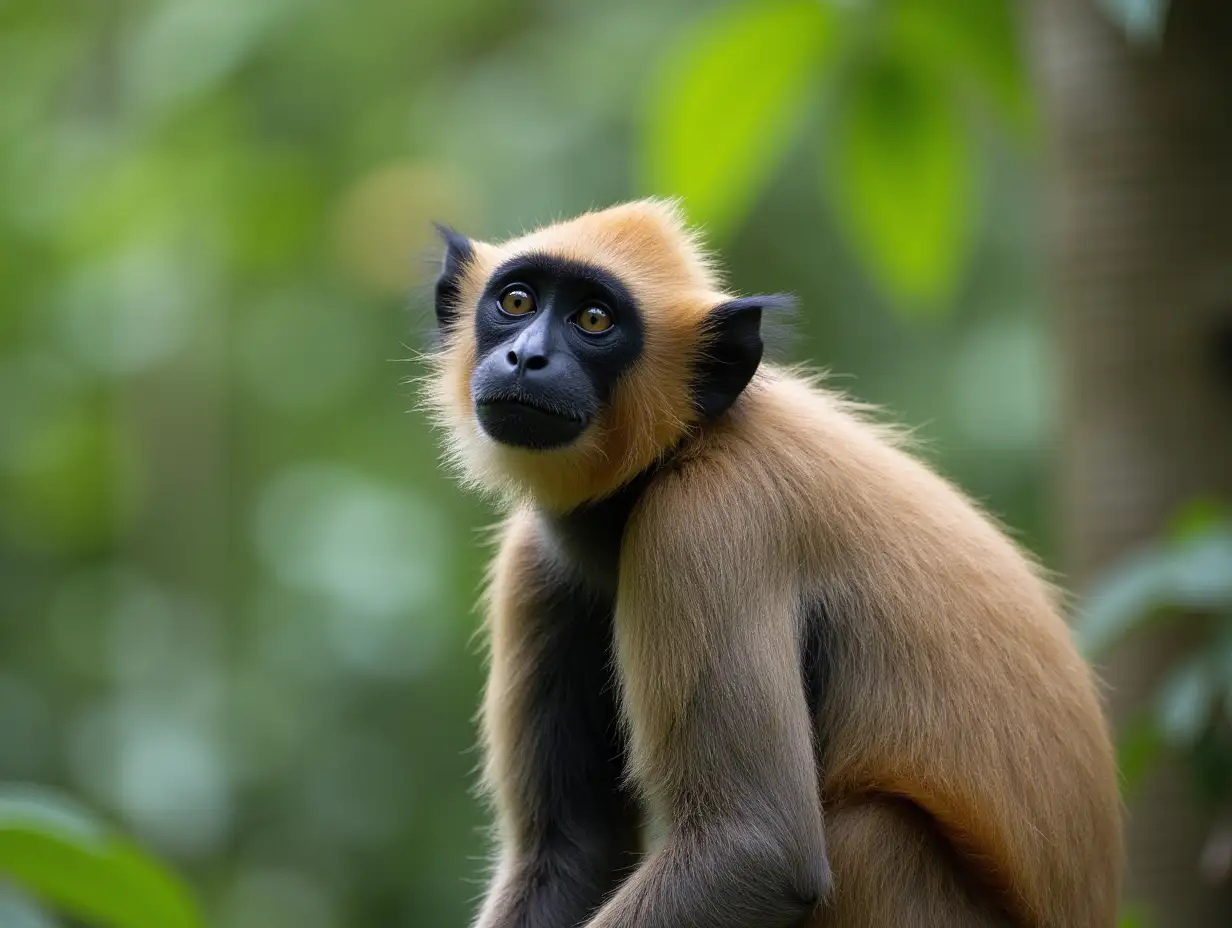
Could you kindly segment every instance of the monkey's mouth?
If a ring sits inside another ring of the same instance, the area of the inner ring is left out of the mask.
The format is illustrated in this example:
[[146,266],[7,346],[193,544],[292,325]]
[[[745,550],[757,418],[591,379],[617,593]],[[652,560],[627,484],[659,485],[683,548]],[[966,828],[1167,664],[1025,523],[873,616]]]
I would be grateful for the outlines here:
[[475,404],[476,416],[485,433],[500,443],[529,450],[548,450],[564,446],[576,440],[589,426],[589,417],[577,411],[523,395],[486,397],[477,399]]

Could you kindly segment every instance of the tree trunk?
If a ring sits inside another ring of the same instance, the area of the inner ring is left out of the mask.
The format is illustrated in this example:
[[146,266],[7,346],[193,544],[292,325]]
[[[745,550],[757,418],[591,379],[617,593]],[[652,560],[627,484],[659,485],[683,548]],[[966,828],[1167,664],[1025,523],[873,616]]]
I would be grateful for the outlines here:
[[[1232,0],[1175,0],[1161,46],[1133,48],[1093,0],[1024,0],[1025,21],[1048,129],[1054,277],[1059,297],[1058,325],[1065,378],[1064,438],[1061,448],[1063,521],[1070,582],[1077,590],[1140,543],[1158,535],[1179,506],[1200,495],[1232,500],[1232,393],[1228,347],[1232,323]],[[1232,925],[1231,893],[1203,884],[1197,865],[1207,827],[1176,769],[1161,769],[1134,795],[1129,813],[1129,866],[1125,899],[1147,904],[1158,928],[1201,928]],[[1138,708],[1179,644],[1176,631],[1160,630],[1140,636],[1119,650],[1104,668],[1114,720],[1120,723]]]

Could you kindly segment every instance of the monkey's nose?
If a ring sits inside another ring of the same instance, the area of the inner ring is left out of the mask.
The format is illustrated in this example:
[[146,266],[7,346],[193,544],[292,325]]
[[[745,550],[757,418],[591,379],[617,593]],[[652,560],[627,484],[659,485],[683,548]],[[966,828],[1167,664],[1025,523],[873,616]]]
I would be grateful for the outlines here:
[[535,351],[524,351],[520,353],[515,350],[510,350],[506,356],[506,362],[520,374],[526,371],[536,371],[545,368],[549,362],[545,354]]

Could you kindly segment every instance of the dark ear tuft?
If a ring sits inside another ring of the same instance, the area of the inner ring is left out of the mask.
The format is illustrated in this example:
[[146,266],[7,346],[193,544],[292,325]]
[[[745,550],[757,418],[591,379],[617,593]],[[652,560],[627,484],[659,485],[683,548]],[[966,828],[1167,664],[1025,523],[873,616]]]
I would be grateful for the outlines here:
[[439,327],[443,329],[450,327],[458,313],[458,302],[461,277],[466,266],[474,257],[474,249],[470,240],[448,227],[438,223],[434,226],[445,244],[445,252],[440,273],[435,285],[435,310]]
[[693,377],[694,402],[702,421],[716,419],[735,402],[752,378],[762,358],[764,347],[761,332],[762,311],[789,310],[794,306],[793,298],[784,294],[739,298],[716,306],[705,318],[702,329],[702,352]]

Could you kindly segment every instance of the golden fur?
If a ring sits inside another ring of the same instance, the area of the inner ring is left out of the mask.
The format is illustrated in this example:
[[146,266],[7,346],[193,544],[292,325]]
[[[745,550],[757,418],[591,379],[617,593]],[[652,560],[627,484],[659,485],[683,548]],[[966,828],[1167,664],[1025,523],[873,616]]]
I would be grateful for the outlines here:
[[[470,325],[448,334],[432,383],[434,403],[450,432],[453,458],[472,483],[507,496],[512,507],[494,570],[488,612],[493,662],[483,710],[488,778],[509,840],[498,888],[508,880],[527,788],[518,764],[536,640],[527,634],[529,593],[543,580],[533,565],[544,544],[538,511],[560,512],[611,493],[671,449],[675,453],[633,509],[621,547],[615,610],[615,645],[623,716],[630,736],[632,778],[655,819],[679,820],[677,781],[697,758],[682,755],[683,730],[732,661],[741,667],[740,690],[716,705],[742,707],[749,751],[780,738],[783,759],[799,765],[823,799],[834,886],[817,926],[1012,924],[1021,928],[1110,928],[1115,920],[1121,857],[1121,818],[1112,748],[1091,673],[1075,651],[1054,593],[1028,558],[970,501],[902,449],[893,434],[805,376],[764,364],[731,410],[716,423],[695,423],[688,386],[704,314],[728,297],[671,205],[649,200],[590,214],[499,245],[477,244],[459,298],[464,320],[494,267],[532,249],[602,265],[626,281],[646,316],[646,351],[619,384],[610,408],[575,447],[547,454],[512,450],[487,439],[475,424],[468,384],[475,361]],[[816,719],[804,714],[796,646],[805,601],[824,602],[831,669]],[[626,925],[657,879],[653,855],[596,915],[592,928]],[[729,800],[693,790],[687,815],[703,818]],[[731,767],[756,762],[716,734]]]
[[[631,667],[655,666],[653,693],[629,692],[634,731],[652,737],[681,712],[693,682],[686,669],[701,666],[716,616],[767,598],[772,588],[825,599],[834,628],[838,661],[817,721],[824,736],[821,791],[828,805],[880,795],[907,798],[934,817],[939,829],[1003,896],[1023,926],[1108,926],[1114,923],[1120,855],[1120,812],[1113,755],[1091,674],[1076,652],[1051,591],[1024,556],[959,493],[824,393],[796,378],[768,369],[732,411],[729,422],[700,436],[676,475],[653,485],[632,518],[625,543],[617,626],[622,649],[638,650]],[[664,642],[663,623],[635,618],[682,614],[680,634]],[[832,839],[830,853],[841,895],[844,848]],[[792,610],[770,607],[766,621],[794,622]],[[633,615],[622,622],[626,597]]]

